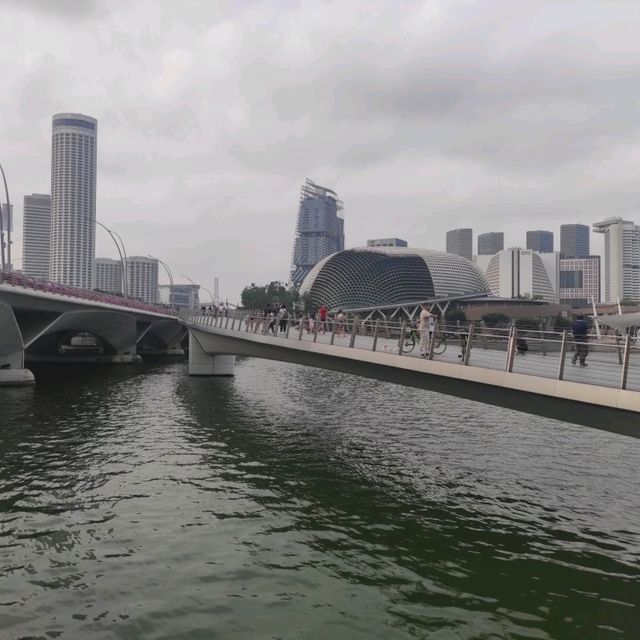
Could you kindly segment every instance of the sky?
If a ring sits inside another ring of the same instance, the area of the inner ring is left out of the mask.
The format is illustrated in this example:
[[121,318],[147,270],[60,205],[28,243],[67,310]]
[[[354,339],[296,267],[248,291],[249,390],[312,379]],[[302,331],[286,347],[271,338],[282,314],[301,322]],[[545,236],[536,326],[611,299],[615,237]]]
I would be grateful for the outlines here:
[[[170,265],[176,282],[186,282],[185,275],[211,289],[218,276],[221,295],[235,302],[245,284],[288,279],[300,184],[308,177],[337,191],[344,203],[346,247],[361,246],[369,238],[398,236],[417,248],[444,249],[446,229],[471,226],[476,233],[504,230],[506,246],[524,246],[526,229],[558,230],[561,223],[589,223],[618,214],[640,223],[640,2],[636,0],[215,0],[3,0],[0,27],[0,154],[15,207],[14,256],[20,256],[23,195],[50,192],[51,116],[59,112],[79,112],[98,118],[97,219],[121,233],[129,255],[156,255]],[[117,257],[107,233],[97,229],[97,256]],[[591,237],[594,253],[602,250],[601,236]]]

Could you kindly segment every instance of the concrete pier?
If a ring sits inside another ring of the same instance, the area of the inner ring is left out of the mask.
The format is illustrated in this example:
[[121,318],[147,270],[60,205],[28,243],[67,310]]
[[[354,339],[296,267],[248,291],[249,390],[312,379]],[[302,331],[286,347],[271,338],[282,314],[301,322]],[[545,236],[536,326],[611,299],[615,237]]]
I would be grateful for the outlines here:
[[15,369],[4,369],[0,370],[0,387],[27,386],[35,384],[35,378],[32,372],[28,369],[20,368]]
[[205,351],[194,336],[190,331],[189,340],[189,375],[198,376],[233,376],[235,371],[235,356],[227,354],[210,354]]

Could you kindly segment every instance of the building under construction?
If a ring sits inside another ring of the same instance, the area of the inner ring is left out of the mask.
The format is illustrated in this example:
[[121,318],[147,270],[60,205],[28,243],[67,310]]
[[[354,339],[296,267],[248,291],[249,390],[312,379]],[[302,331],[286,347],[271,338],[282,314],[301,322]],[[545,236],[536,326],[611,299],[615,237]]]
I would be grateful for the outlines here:
[[306,276],[319,261],[328,256],[344,249],[344,220],[342,216],[343,206],[335,191],[316,184],[308,178],[301,188],[290,276],[290,281],[295,288],[299,287]]

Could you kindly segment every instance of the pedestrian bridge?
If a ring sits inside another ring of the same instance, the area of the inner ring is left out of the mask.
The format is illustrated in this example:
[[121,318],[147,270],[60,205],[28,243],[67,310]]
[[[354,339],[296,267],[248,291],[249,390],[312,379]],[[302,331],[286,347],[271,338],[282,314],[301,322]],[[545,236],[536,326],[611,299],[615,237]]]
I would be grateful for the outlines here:
[[470,327],[438,327],[425,357],[418,357],[419,345],[414,342],[407,322],[351,318],[340,326],[329,322],[327,327],[290,323],[275,332],[257,315],[237,312],[228,316],[194,315],[183,319],[190,338],[189,369],[191,375],[232,375],[235,356],[258,357],[333,370],[424,389],[640,438],[640,347],[628,336],[591,337],[587,367],[572,364],[574,347],[569,333]]

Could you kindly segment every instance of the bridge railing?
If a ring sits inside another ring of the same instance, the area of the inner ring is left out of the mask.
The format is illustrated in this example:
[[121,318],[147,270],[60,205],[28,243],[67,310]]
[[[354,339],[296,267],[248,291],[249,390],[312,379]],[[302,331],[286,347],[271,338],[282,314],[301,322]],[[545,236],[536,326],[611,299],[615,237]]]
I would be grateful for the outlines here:
[[237,310],[225,315],[211,315],[193,314],[186,317],[186,322],[229,331],[266,335],[279,340],[295,340],[379,352],[451,363],[587,384],[640,391],[640,344],[629,335],[614,335],[601,338],[590,334],[586,342],[576,341],[568,331],[544,331],[512,327],[489,327],[472,323],[465,326],[435,323],[431,329],[420,330],[413,322],[379,319],[362,319],[351,316],[331,316],[324,321],[308,316],[290,317],[280,319],[272,314],[266,315],[261,311]]
[[141,311],[146,311],[168,315],[177,315],[174,311],[158,305],[149,304],[139,300],[127,298],[96,291],[73,287],[50,281],[33,278],[11,271],[0,271],[0,283],[41,292],[118,306]]

